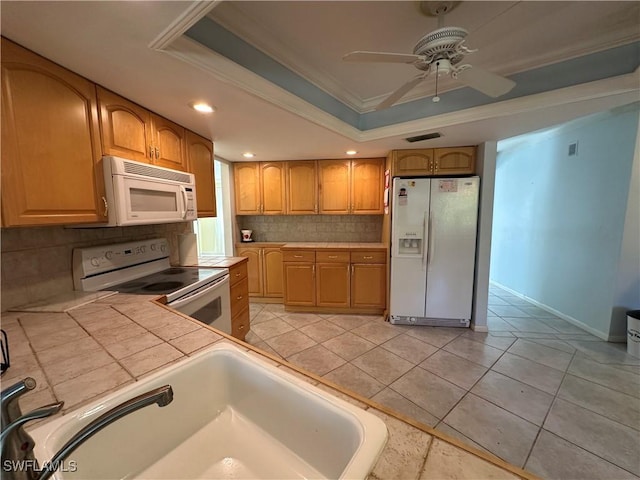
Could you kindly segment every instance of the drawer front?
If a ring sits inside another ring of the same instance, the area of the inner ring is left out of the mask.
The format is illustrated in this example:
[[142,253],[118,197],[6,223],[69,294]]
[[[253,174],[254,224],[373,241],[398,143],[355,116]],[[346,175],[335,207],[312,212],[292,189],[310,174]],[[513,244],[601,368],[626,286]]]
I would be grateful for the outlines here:
[[248,305],[244,310],[240,311],[237,315],[233,316],[231,322],[232,326],[232,330],[231,335],[235,338],[244,341],[245,337],[249,330],[250,326],[250,311]]
[[327,251],[316,251],[316,262],[321,263],[349,263],[350,259],[349,252]]
[[232,286],[236,284],[247,277],[247,261],[242,263],[234,266],[229,269],[230,281],[230,285]]
[[231,314],[232,316],[236,314],[244,308],[249,306],[248,281],[241,281],[231,287],[230,292],[230,300]]
[[315,251],[311,250],[283,250],[283,262],[315,262]]
[[351,263],[375,263],[377,264],[382,263],[386,263],[386,252],[382,251],[351,251]]

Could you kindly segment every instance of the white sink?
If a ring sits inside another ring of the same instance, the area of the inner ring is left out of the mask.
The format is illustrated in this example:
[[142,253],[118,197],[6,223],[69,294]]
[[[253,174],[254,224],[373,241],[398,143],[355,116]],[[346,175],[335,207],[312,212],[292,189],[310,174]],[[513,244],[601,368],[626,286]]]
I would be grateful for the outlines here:
[[66,461],[65,468],[75,461],[76,472],[57,472],[57,479],[226,479],[365,478],[373,467],[387,440],[386,426],[379,418],[307,383],[229,343],[221,343],[124,388],[98,401],[80,408],[31,431],[36,443],[35,455],[41,464],[49,460],[68,439],[82,427],[109,409],[137,395],[166,384],[172,385],[174,401],[166,407],[148,406],[111,424],[81,445]]

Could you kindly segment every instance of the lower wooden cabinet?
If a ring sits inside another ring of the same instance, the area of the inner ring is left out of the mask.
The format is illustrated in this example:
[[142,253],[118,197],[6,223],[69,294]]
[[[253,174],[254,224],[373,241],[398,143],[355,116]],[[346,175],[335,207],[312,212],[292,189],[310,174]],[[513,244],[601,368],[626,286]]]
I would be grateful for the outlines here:
[[282,253],[279,247],[251,247],[241,246],[236,249],[237,255],[248,258],[247,266],[248,272],[248,296],[255,297],[283,298],[283,270]]
[[230,284],[231,330],[231,336],[243,341],[250,328],[250,322],[247,268],[247,262],[243,261],[229,268]]
[[386,252],[382,250],[374,251],[352,250],[335,251],[322,249],[322,250],[283,250],[284,274],[284,301],[285,307],[308,310],[373,313],[382,313],[386,306],[387,271]]

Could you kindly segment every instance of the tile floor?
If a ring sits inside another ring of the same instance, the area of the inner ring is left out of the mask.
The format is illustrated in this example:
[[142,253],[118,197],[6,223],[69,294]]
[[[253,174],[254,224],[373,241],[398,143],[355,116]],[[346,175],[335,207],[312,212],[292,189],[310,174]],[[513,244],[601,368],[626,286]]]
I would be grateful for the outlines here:
[[624,479],[640,477],[640,359],[627,355],[625,345],[608,343],[499,288],[491,286],[489,300],[488,335],[466,329],[392,325],[375,316],[287,313],[280,304],[251,303],[251,331],[246,338],[248,342],[328,379],[547,479]]

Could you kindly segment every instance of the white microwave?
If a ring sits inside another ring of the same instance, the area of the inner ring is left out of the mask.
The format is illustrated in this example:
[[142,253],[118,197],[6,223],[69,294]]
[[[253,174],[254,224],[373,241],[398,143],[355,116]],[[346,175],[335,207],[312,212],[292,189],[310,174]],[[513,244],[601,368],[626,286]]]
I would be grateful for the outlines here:
[[192,174],[111,156],[104,156],[103,161],[108,222],[106,226],[120,226],[183,222],[197,219],[197,210],[195,184],[195,178]]

